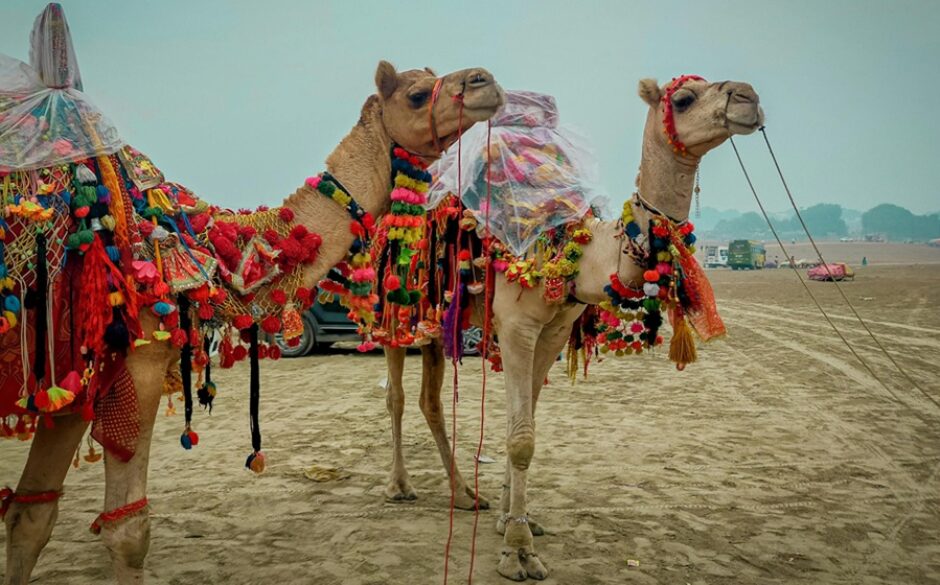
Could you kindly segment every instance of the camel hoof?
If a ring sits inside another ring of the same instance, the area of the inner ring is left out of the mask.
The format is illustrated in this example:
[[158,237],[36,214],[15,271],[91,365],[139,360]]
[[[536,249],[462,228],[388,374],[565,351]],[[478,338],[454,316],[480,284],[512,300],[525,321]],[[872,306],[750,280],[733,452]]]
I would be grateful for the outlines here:
[[500,575],[508,579],[519,582],[526,580],[528,576],[520,560],[519,551],[515,549],[504,549],[501,553],[501,558],[497,570]]
[[417,500],[417,494],[413,487],[407,483],[392,482],[385,488],[385,498],[387,502],[398,503]]
[[519,555],[523,569],[525,570],[529,578],[536,580],[542,580],[546,579],[548,575],[548,571],[542,563],[536,554],[532,549],[527,548],[520,550]]
[[[467,487],[466,491],[457,493],[455,499],[455,506],[457,509],[473,511],[473,510],[477,509],[477,501],[476,497],[471,489]],[[490,505],[487,499],[481,495],[479,497],[479,510],[488,510]]]

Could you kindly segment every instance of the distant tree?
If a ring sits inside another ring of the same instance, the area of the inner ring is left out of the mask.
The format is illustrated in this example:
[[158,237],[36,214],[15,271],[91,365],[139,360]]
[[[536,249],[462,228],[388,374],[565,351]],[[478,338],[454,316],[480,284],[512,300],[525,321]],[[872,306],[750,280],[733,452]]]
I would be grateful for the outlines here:
[[726,219],[720,220],[711,232],[722,237],[733,239],[740,238],[755,238],[762,239],[768,237],[770,232],[762,216],[754,212],[748,212],[732,219]]
[[883,234],[893,240],[925,240],[940,237],[940,215],[936,214],[919,216],[914,214],[907,209],[893,204],[881,204],[863,213],[862,218],[863,231],[868,234]]
[[[815,237],[833,236],[838,237],[845,236],[848,232],[848,228],[842,216],[842,207],[837,204],[821,203],[799,211],[810,233]],[[797,217],[794,215],[788,227],[793,231],[802,232],[802,228]]]

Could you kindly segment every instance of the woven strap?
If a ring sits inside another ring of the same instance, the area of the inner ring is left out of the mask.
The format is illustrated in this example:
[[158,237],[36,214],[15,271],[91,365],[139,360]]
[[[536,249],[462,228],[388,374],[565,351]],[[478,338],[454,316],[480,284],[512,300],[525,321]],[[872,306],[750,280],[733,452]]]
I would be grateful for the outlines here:
[[137,501],[133,502],[108,512],[105,512],[99,515],[90,526],[90,531],[94,534],[99,534],[105,524],[110,524],[140,513],[146,509],[148,505],[148,499],[145,497]]
[[10,487],[6,487],[0,490],[0,521],[4,518],[12,503],[29,504],[36,504],[49,503],[58,500],[61,495],[61,491],[51,491],[32,494],[16,494]]

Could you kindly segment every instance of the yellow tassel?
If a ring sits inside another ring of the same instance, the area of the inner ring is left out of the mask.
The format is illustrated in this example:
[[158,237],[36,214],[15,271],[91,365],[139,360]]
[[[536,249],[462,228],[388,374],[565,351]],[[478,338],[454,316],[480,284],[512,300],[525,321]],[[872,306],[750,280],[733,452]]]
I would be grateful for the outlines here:
[[673,335],[670,343],[669,354],[669,358],[677,364],[677,368],[683,369],[686,364],[692,363],[697,360],[697,353],[694,339],[692,333],[684,316],[676,318],[674,322]]
[[573,344],[569,343],[566,357],[567,359],[567,374],[573,386],[575,384],[579,367],[578,351]]

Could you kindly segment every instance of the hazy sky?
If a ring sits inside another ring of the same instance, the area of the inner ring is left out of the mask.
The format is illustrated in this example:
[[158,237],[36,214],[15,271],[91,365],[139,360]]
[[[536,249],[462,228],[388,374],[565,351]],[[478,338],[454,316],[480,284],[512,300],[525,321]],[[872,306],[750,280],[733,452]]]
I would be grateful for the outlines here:
[[[490,69],[505,88],[543,91],[557,97],[562,121],[579,129],[594,144],[605,186],[616,204],[632,193],[646,108],[635,93],[641,76],[664,80],[683,73],[751,82],[757,89],[767,116],[767,129],[800,204],[831,201],[862,210],[888,200],[920,212],[940,211],[937,174],[940,167],[940,1],[775,1],[712,2],[673,0],[669,2],[497,0],[403,2],[283,0],[163,0],[145,3],[122,0],[64,0],[86,91],[119,128],[125,140],[151,156],[169,178],[187,185],[206,199],[231,207],[275,204],[323,166],[324,159],[355,122],[364,99],[373,91],[374,66],[383,57],[403,69],[430,66],[441,73],[476,65]],[[751,211],[755,206],[728,143],[705,158],[702,169],[702,205]],[[29,31],[45,0],[0,0],[0,51],[27,61]],[[770,209],[787,207],[759,134],[738,142]]]

